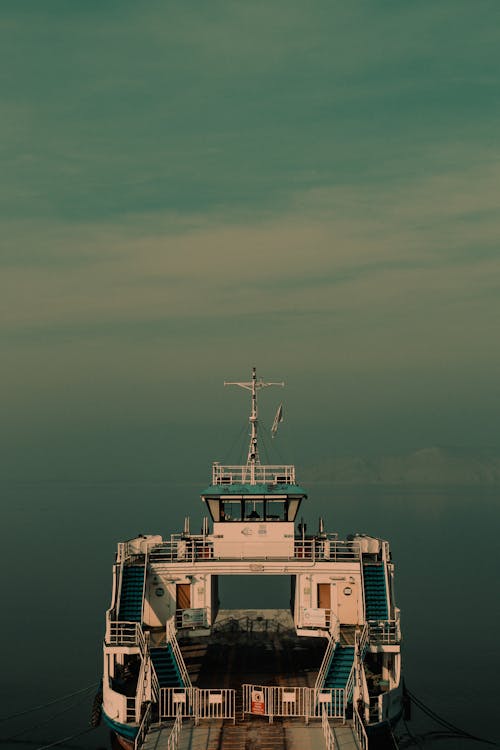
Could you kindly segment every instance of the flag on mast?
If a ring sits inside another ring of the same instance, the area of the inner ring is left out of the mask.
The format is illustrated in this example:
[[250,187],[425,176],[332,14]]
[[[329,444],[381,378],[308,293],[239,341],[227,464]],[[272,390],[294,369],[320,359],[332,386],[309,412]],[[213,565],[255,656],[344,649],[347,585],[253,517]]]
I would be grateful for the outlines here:
[[281,403],[278,408],[275,416],[271,430],[272,436],[274,438],[277,432],[279,423],[283,421],[283,407],[282,403]]

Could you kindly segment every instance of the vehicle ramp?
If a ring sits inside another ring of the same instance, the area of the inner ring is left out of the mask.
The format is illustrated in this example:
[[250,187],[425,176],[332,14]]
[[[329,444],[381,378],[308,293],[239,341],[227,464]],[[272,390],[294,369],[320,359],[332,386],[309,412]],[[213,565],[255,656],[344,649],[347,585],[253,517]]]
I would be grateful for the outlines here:
[[348,723],[341,725],[331,724],[335,739],[335,750],[361,750],[361,745],[352,725]]
[[[220,741],[222,722],[218,721],[207,722],[196,726],[193,721],[186,720],[183,724],[179,740],[178,750],[218,750],[220,746]],[[151,726],[148,732],[144,743],[141,750],[170,750],[169,740],[172,730],[173,723],[171,722]]]

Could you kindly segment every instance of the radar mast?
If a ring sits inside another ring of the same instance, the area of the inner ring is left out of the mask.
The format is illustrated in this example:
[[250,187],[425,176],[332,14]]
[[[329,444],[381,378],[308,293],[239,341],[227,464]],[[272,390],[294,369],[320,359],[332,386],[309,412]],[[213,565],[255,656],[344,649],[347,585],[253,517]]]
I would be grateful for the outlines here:
[[255,366],[252,369],[252,377],[251,381],[245,382],[224,382],[224,386],[234,385],[245,389],[251,391],[251,411],[249,419],[251,430],[246,468],[250,471],[251,483],[255,483],[255,466],[260,464],[260,460],[258,446],[258,419],[257,396],[257,391],[262,388],[273,386],[284,387],[285,382],[264,382],[262,378],[257,378]]

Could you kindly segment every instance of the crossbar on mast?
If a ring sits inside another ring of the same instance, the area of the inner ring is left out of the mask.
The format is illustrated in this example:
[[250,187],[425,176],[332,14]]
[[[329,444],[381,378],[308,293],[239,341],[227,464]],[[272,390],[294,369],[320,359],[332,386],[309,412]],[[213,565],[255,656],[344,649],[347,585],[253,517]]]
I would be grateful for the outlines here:
[[246,466],[250,471],[251,484],[255,484],[255,466],[260,464],[260,460],[258,448],[258,424],[257,393],[258,389],[273,386],[284,387],[285,382],[264,382],[262,378],[257,379],[256,368],[252,367],[252,377],[251,381],[245,382],[224,382],[224,386],[234,385],[251,391],[251,411],[249,419],[251,426],[251,433]]

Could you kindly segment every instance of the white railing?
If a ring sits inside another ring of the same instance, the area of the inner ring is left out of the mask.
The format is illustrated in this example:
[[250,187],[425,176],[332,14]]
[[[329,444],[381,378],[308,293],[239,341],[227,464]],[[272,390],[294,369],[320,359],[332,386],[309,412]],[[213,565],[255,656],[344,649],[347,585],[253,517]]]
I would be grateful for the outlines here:
[[388,620],[384,621],[368,621],[369,635],[369,639],[370,643],[382,645],[396,645],[400,643],[401,637],[399,621],[395,620]]
[[319,690],[311,689],[310,694],[311,699],[309,716],[313,718],[320,718],[325,711],[330,718],[341,719],[345,723],[346,696],[346,692],[344,688],[322,688]]
[[356,704],[353,707],[353,724],[354,730],[358,739],[361,750],[368,750],[368,738],[363,722],[357,709]]
[[319,690],[305,687],[280,687],[245,684],[242,686],[243,692],[243,714],[249,714],[267,716],[271,724],[274,717],[303,717],[306,722],[311,718],[318,719],[324,713],[331,718],[335,718],[345,720],[345,690],[341,688],[324,688]]
[[332,729],[329,722],[327,712],[322,710],[321,718],[322,724],[322,728],[325,742],[326,750],[334,750],[335,746],[335,737]]
[[182,729],[182,718],[180,714],[178,714],[172,727],[172,729],[167,741],[167,750],[177,750],[179,743],[180,736]]
[[195,713],[195,687],[183,688],[176,687],[172,688],[161,688],[159,699],[159,716],[160,720],[171,718],[178,715],[184,717],[194,717]]
[[315,690],[319,690],[323,687],[333,655],[335,649],[336,643],[335,639],[329,635],[326,649],[323,658],[317,677],[315,685]]
[[309,629],[316,630],[318,629],[327,630],[334,639],[338,641],[340,637],[340,624],[338,618],[331,609],[306,607],[300,608],[300,616],[298,626],[303,629]]
[[187,688],[164,688],[160,689],[159,712],[159,718],[162,720],[178,716],[194,718],[196,724],[201,720],[208,720],[229,719],[235,722],[235,690],[229,689],[209,689],[191,687]]
[[135,646],[139,647],[141,654],[145,654],[146,646],[144,633],[140,624],[135,622],[121,621],[109,621],[105,638],[106,646],[113,646],[130,647]]
[[150,551],[150,559],[152,563],[173,562],[191,562],[209,560],[214,558],[213,547],[213,542],[203,537],[193,537],[183,538],[179,536],[173,535],[171,539],[160,544],[156,544]]
[[[171,563],[194,563],[226,558],[215,557],[213,540],[207,537],[199,536],[182,537],[181,535],[172,535],[171,539],[156,545],[149,550],[149,558],[152,564]],[[291,560],[324,561],[338,561],[351,562],[360,560],[360,550],[359,543],[343,540],[337,540],[333,534],[325,538],[311,539],[295,538],[293,553],[284,558]],[[263,555],[266,559],[283,559],[284,555],[275,555],[271,554]],[[235,554],[231,559],[240,559]],[[247,559],[242,552],[241,559]]]
[[150,659],[151,686],[151,692],[152,700],[158,701],[160,692],[160,686],[158,678],[155,669]]
[[366,621],[360,634],[356,629],[355,636],[355,653],[358,654],[360,661],[362,661],[368,645],[369,639],[369,628]]
[[235,724],[235,690],[231,689],[213,689],[195,688],[195,723],[198,723],[200,719],[231,719]]
[[339,540],[334,538],[318,539],[303,539],[299,537],[295,539],[294,548],[294,558],[298,559],[336,561],[356,561],[360,559],[360,546],[358,542]]
[[353,662],[346,684],[345,691],[345,705],[351,699],[353,699],[354,695],[354,689],[355,673],[356,675],[355,668],[355,663]]
[[175,615],[166,621],[166,640],[171,646],[173,654],[178,666],[183,683],[187,687],[191,687],[192,685],[189,675],[187,671],[183,657],[176,638]]
[[215,462],[212,468],[212,485],[253,484],[284,484],[295,485],[295,467],[292,465],[259,465],[252,466],[232,465],[222,465]]
[[143,744],[151,723],[152,713],[152,707],[151,703],[148,703],[143,717],[140,724],[139,729],[134,741],[134,750],[140,750]]
[[307,720],[310,714],[310,688],[302,687],[257,686],[248,684],[242,685],[243,693],[243,713],[262,715],[268,716],[271,723],[274,716],[281,717],[303,717]]

